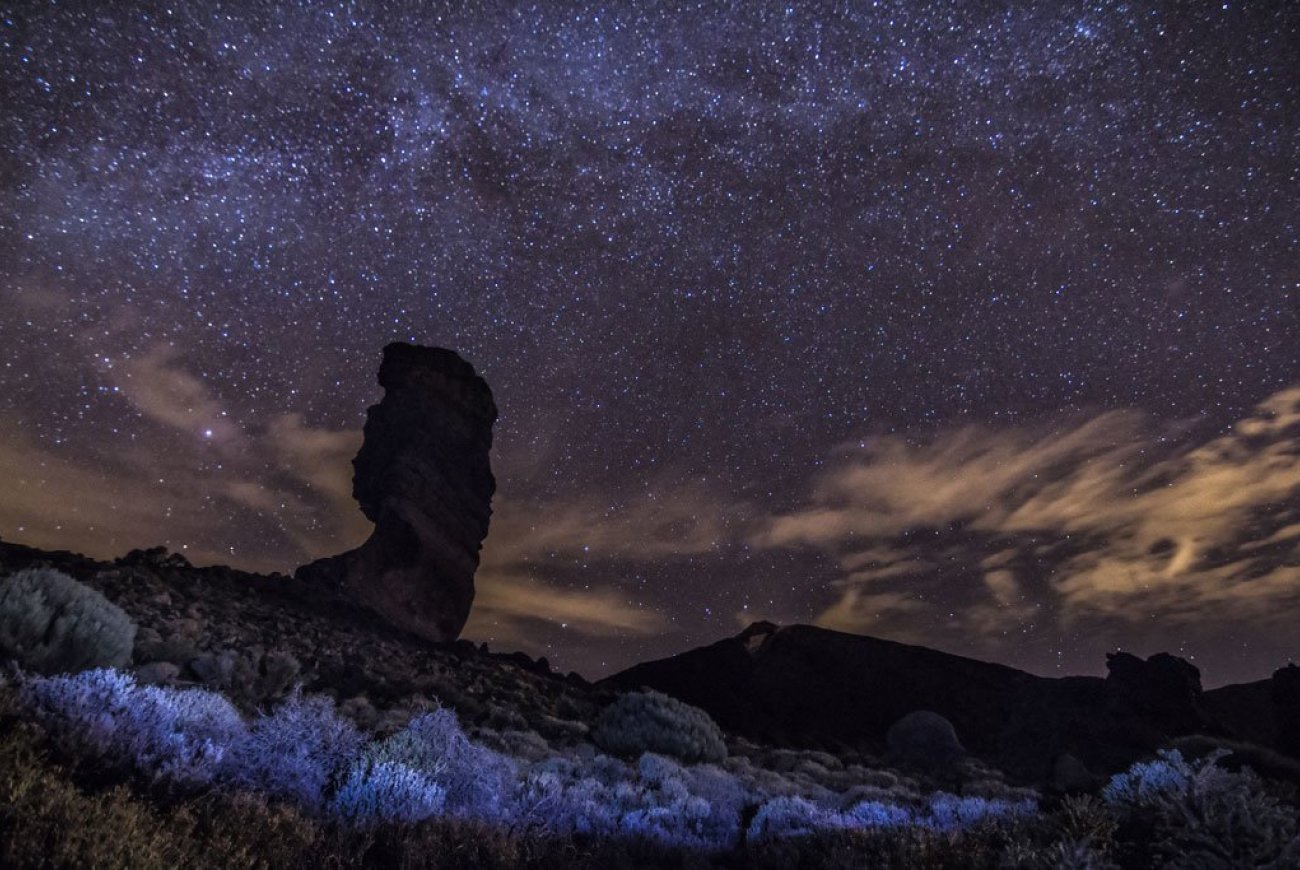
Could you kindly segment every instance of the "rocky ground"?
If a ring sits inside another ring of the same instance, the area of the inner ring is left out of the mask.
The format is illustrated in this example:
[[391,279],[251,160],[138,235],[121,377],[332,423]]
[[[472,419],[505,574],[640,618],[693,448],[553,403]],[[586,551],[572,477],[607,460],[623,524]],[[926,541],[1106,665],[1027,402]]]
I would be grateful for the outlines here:
[[[1179,739],[1175,732],[1203,725],[1199,678],[1170,657],[1113,661],[1111,680],[1050,681],[932,651],[801,627],[756,626],[740,636],[593,684],[520,653],[495,653],[466,641],[438,644],[396,628],[337,588],[280,575],[256,575],[221,567],[197,568],[160,549],[134,551],[112,563],[0,542],[0,576],[28,568],[50,567],[89,585],[126,612],[137,627],[130,667],[138,683],[217,690],[248,714],[295,707],[279,703],[296,690],[330,697],[370,742],[407,737],[415,713],[449,707],[473,742],[509,758],[511,825],[449,815],[370,828],[334,818],[319,806],[239,790],[225,767],[198,796],[160,784],[159,768],[128,764],[73,740],[75,721],[36,716],[17,699],[33,684],[17,672],[0,672],[0,773],[0,858],[4,866],[211,866],[214,853],[239,866],[386,866],[597,867],[637,866],[1146,867],[1165,855],[1246,843],[1252,856],[1300,855],[1293,810],[1300,793],[1300,765],[1275,751],[1213,736]],[[979,723],[1024,691],[1029,691],[1003,718],[1025,720],[1014,732],[1037,746],[1077,735],[1057,720],[1084,715],[1078,701],[1108,700],[1115,723],[1157,728],[1136,736],[1225,765],[1207,777],[1207,800],[1250,805],[1235,815],[1206,810],[1196,789],[1190,809],[1175,798],[1134,810],[1103,797],[1104,772],[1076,763],[1036,776],[1018,775],[1000,739],[988,745]],[[688,768],[651,753],[606,757],[609,709],[646,696],[619,693],[653,685],[711,710],[724,727],[714,763]],[[872,728],[915,718],[915,704],[937,709],[948,694],[962,702],[949,711],[975,754],[963,756],[950,720],[930,711],[915,764],[891,727],[883,740]],[[705,806],[730,828],[707,849],[694,844],[691,816]],[[1036,732],[1029,699],[1058,714]],[[1262,704],[1262,687],[1251,684],[1230,697]],[[957,752],[935,767],[935,738]],[[958,824],[957,808],[986,815]],[[137,699],[179,694],[147,689]],[[963,681],[974,696],[948,690]]]
[[69,553],[46,552],[0,541],[0,574],[37,566],[55,567],[92,587],[126,611],[138,627],[132,667],[142,681],[176,685],[198,685],[221,690],[248,711],[269,704],[299,684],[305,692],[331,695],[347,714],[369,729],[396,728],[415,711],[437,703],[454,708],[464,721],[498,730],[531,730],[557,741],[581,739],[598,709],[613,693],[595,688],[574,673],[564,677],[551,672],[545,660],[536,661],[521,653],[497,654],[465,641],[437,645],[395,628],[377,616],[327,591],[283,575],[257,575],[222,567],[194,568],[183,557],[160,550],[137,551],[112,562],[100,562]]
[[[107,562],[0,541],[0,575],[39,565],[56,568],[91,586],[126,611],[138,627],[131,667],[141,682],[218,689],[248,712],[267,709],[293,689],[333,697],[342,712],[368,731],[383,734],[401,727],[417,712],[439,705],[453,708],[472,736],[518,757],[569,753],[586,742],[598,714],[619,692],[647,685],[706,709],[723,726],[734,762],[804,779],[809,787],[839,790],[878,782],[887,750],[884,738],[888,725],[918,706],[938,710],[956,724],[959,737],[976,756],[961,775],[996,793],[1004,780],[1064,791],[1094,787],[1111,773],[1190,733],[1276,747],[1276,742],[1223,724],[1227,708],[1258,709],[1249,720],[1274,736],[1270,682],[1201,693],[1199,683],[1160,656],[1150,662],[1118,660],[1137,675],[1051,680],[919,648],[800,627],[755,626],[740,636],[592,684],[575,674],[561,675],[521,652],[497,653],[464,640],[437,644],[395,627],[339,590],[279,574],[258,575],[223,567],[197,568],[157,547]],[[833,641],[837,653],[830,662],[823,646]],[[1164,663],[1171,675],[1146,673]]]
[[[127,612],[138,627],[131,668],[140,682],[218,689],[249,713],[267,709],[298,685],[305,693],[329,695],[343,713],[368,731],[381,735],[400,728],[417,712],[441,705],[454,709],[470,736],[520,759],[572,754],[586,744],[597,716],[621,691],[614,683],[591,684],[576,674],[554,674],[545,659],[535,660],[520,652],[497,653],[464,640],[441,645],[402,631],[338,593],[282,575],[258,575],[222,567],[193,568],[183,557],[158,549],[138,550],[110,563],[0,541],[0,575],[32,567],[51,566],[91,586]],[[728,766],[751,777],[780,779],[806,793],[858,791],[918,795],[937,785],[958,786],[956,780],[936,783],[925,773],[892,769],[873,747],[760,740],[734,731],[727,733]],[[1022,793],[998,771],[972,758],[953,773],[964,792],[992,796]]]

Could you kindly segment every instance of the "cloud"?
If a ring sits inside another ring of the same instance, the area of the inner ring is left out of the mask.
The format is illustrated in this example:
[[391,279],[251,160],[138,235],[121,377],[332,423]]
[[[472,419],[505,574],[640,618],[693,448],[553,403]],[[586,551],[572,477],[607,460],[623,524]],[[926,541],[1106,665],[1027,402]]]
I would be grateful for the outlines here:
[[238,430],[228,418],[220,403],[203,381],[183,368],[181,351],[173,346],[159,344],[140,357],[123,357],[120,363],[120,376],[116,378],[121,394],[146,418],[183,432],[216,440],[220,444],[238,435]]
[[883,540],[916,528],[967,522],[995,528],[1030,494],[1067,470],[1085,468],[1095,460],[1105,460],[1108,468],[1141,448],[1140,416],[1116,411],[1081,423],[1065,432],[971,426],[942,435],[930,443],[916,444],[902,436],[877,437],[849,452],[834,471],[818,480],[809,505],[798,511],[772,519],[754,539],[759,546],[834,545],[857,536]]
[[[667,618],[641,598],[621,591],[614,579],[620,567],[719,552],[737,538],[728,528],[736,513],[724,509],[715,493],[698,484],[673,484],[666,481],[634,498],[601,499],[584,493],[540,503],[498,496],[476,583],[478,591],[467,633],[526,643],[531,640],[529,626],[543,620],[576,633],[597,637],[658,634],[670,627]],[[597,572],[606,584],[598,588],[575,588],[571,574]],[[561,586],[549,580],[560,575],[570,575],[570,583]]]
[[741,522],[747,508],[742,503],[726,504],[724,498],[701,484],[665,483],[634,497],[601,498],[596,495],[579,494],[567,498],[526,503],[498,495],[495,504],[488,549],[495,564],[526,564],[548,556],[580,556],[594,560],[634,559],[649,560],[716,551],[737,538],[731,527]]
[[902,436],[881,436],[844,449],[801,508],[760,523],[750,542],[764,548],[809,547],[834,555],[844,572],[835,600],[820,613],[818,623],[846,630],[932,635],[936,622],[971,636],[1006,635],[1045,620],[1066,631],[1102,621],[1133,626],[1158,619],[1163,625],[1188,627],[1237,619],[1259,624],[1293,619],[1300,589],[1300,387],[1275,393],[1227,431],[1195,439],[1187,426],[1160,429],[1136,412],[1110,412],[1052,427],[965,427],[920,443]]
[[[849,586],[835,603],[823,611],[816,623],[826,628],[853,633],[860,631],[864,618],[875,624],[924,611],[925,604],[901,592],[869,593],[858,583]],[[904,635],[910,639],[911,634]]]
[[96,558],[116,557],[135,547],[163,544],[200,564],[231,564],[248,570],[285,571],[311,559],[358,545],[372,529],[351,498],[351,459],[362,441],[360,431],[315,429],[294,413],[236,422],[215,390],[190,367],[183,352],[163,343],[140,355],[100,356],[94,359],[107,386],[97,402],[130,404],[145,420],[169,430],[163,449],[145,449],[130,425],[95,426],[97,416],[120,421],[120,411],[88,416],[75,441],[33,438],[18,418],[0,417],[0,474],[10,485],[0,506],[0,536],[44,547],[74,547]]
[[352,497],[352,459],[359,450],[363,439],[360,430],[326,430],[307,426],[299,414],[285,414],[274,418],[267,428],[267,440],[280,466],[285,470],[341,506],[346,505],[358,512]]
[[669,622],[662,614],[629,601],[614,589],[572,590],[524,578],[488,574],[480,576],[473,612],[466,634],[483,635],[490,632],[499,639],[529,640],[528,622],[539,620],[558,624],[582,634],[597,636],[648,635],[664,632]]
[[120,555],[130,548],[147,544],[164,520],[175,529],[171,494],[159,487],[155,478],[119,473],[92,463],[78,463],[63,451],[28,438],[12,421],[0,421],[0,478],[6,482],[5,497],[0,500],[0,536],[45,548],[65,549],[70,546],[100,556]]

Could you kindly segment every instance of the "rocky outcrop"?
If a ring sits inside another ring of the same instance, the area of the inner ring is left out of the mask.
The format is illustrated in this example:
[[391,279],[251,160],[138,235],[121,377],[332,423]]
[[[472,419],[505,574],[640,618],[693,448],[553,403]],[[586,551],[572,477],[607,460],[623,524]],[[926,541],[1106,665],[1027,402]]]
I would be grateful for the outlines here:
[[495,484],[489,457],[497,410],[489,387],[460,356],[449,350],[396,343],[386,346],[378,378],[385,391],[382,401],[368,409],[363,445],[354,461],[353,493],[366,517],[376,524],[372,536],[357,549],[300,567],[295,576],[302,581],[328,584],[380,614],[395,625],[437,642],[455,641],[466,622],[474,596],[474,580],[481,544],[487,533]]
[[1300,667],[1293,663],[1274,672],[1270,684],[1270,693],[1275,713],[1278,733],[1277,742],[1279,750],[1300,759]]
[[1206,720],[1207,715],[1202,703],[1203,694],[1199,669],[1185,660],[1166,653],[1156,653],[1145,660],[1124,651],[1107,655],[1107,683],[1127,702],[1167,733],[1184,734],[1195,732]]

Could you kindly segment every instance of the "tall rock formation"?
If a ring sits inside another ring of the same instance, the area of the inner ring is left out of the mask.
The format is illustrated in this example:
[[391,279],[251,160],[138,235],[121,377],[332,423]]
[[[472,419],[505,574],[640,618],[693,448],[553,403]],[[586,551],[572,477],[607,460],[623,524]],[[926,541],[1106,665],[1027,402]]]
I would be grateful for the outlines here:
[[489,457],[497,411],[489,386],[453,351],[394,342],[385,348],[378,381],[386,392],[380,402],[368,409],[363,444],[354,461],[353,493],[366,517],[376,524],[372,536],[357,549],[305,565],[295,573],[301,581],[330,583],[398,626],[435,641],[455,641],[466,622],[474,597],[473,582],[482,541],[487,534],[495,485]]

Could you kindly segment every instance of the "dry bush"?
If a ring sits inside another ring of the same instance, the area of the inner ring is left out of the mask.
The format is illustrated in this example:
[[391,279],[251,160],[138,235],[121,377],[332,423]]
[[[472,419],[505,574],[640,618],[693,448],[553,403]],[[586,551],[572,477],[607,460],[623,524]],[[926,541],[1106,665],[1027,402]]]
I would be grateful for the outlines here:
[[0,580],[0,659],[15,659],[24,669],[45,674],[72,672],[98,667],[122,667],[130,662],[137,628],[127,614],[97,591],[61,572],[45,568],[23,570]]
[[720,730],[706,712],[658,692],[646,691],[622,694],[601,713],[592,735],[594,742],[606,751],[623,757],[636,758],[647,751],[689,762],[720,762],[727,757],[727,749]]

